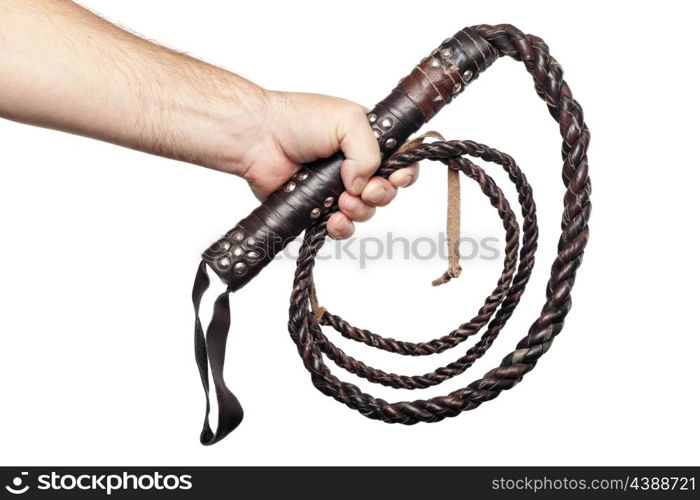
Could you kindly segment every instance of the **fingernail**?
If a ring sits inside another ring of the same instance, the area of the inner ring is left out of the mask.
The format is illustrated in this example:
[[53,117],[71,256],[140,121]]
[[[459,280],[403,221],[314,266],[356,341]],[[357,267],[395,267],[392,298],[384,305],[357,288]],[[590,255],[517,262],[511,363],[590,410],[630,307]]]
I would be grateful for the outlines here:
[[344,205],[345,209],[351,212],[356,212],[360,210],[362,206],[362,204],[360,200],[354,197],[350,196],[345,199]]
[[352,235],[353,231],[353,226],[351,222],[345,219],[337,226],[335,233],[334,238],[340,239],[347,238]]
[[374,185],[369,188],[364,194],[364,198],[370,203],[375,204],[380,203],[384,199],[385,193],[385,188],[382,186]]
[[353,230],[353,225],[351,221],[345,220],[341,226],[342,231],[341,231],[343,235],[347,235],[348,236],[352,234]]
[[353,180],[351,185],[351,189],[350,189],[353,194],[357,195],[361,194],[367,182],[367,179],[363,177],[358,177]]
[[398,187],[405,187],[409,185],[413,182],[413,178],[414,179],[412,175],[407,175],[399,182]]

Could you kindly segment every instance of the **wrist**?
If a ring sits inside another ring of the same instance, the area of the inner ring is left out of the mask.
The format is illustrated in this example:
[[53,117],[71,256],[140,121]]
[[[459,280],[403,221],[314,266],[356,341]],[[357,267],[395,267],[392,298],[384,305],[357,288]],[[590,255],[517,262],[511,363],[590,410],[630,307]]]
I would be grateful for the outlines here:
[[177,159],[233,174],[242,176],[246,169],[246,159],[250,149],[264,132],[265,115],[268,108],[268,93],[261,87],[228,71],[196,61],[196,68],[189,68],[182,84],[167,105],[171,110],[168,119],[177,132],[173,139]]

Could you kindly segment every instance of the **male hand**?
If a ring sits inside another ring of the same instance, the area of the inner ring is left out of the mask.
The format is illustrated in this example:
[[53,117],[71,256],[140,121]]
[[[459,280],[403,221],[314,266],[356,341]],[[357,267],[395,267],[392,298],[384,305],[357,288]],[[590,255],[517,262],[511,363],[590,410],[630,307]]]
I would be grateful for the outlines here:
[[378,144],[366,117],[368,110],[359,105],[346,100],[322,95],[297,93],[265,92],[260,112],[250,116],[248,137],[241,137],[238,164],[234,172],[247,180],[256,196],[262,200],[278,188],[305,163],[329,156],[340,149],[346,157],[341,170],[346,191],[339,198],[339,211],[328,220],[328,233],[335,238],[347,238],[354,233],[354,222],[366,221],[375,213],[375,207],[387,205],[397,195],[397,188],[409,186],[418,177],[418,166],[414,165],[394,172],[388,179],[373,176],[381,161]]

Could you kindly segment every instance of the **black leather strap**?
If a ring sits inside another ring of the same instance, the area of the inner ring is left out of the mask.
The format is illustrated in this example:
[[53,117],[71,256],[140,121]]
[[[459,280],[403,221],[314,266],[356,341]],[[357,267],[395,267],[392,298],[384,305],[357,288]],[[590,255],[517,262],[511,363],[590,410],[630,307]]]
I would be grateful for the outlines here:
[[[221,440],[238,426],[243,418],[243,410],[237,399],[227,386],[224,380],[223,372],[227,339],[230,325],[229,290],[219,295],[215,302],[212,316],[205,336],[199,316],[201,300],[210,283],[205,264],[203,260],[199,266],[195,278],[192,295],[195,314],[195,356],[206,397],[206,411],[200,441],[204,445],[211,445]],[[211,372],[218,405],[218,423],[216,433],[212,431],[209,421],[210,405],[209,365],[211,365]]]

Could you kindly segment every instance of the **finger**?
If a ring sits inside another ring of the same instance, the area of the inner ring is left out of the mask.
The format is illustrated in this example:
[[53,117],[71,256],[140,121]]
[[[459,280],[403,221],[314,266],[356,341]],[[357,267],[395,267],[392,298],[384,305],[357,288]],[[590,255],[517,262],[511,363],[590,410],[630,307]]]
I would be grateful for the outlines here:
[[351,194],[359,196],[370,178],[378,168],[381,160],[379,145],[369,124],[362,107],[357,106],[347,114],[339,126],[338,135],[340,147],[346,158],[341,169],[341,173],[345,187]]
[[418,163],[416,163],[404,168],[400,169],[394,172],[389,176],[388,180],[394,187],[401,188],[407,187],[413,184],[417,180],[419,173]]
[[372,177],[362,193],[361,198],[366,203],[372,206],[384,206],[393,200],[398,190],[386,179],[378,177]]
[[273,166],[264,170],[261,175],[256,172],[249,172],[247,180],[251,189],[258,200],[263,201],[276,190],[290,180],[290,177],[301,169],[301,165],[286,158],[281,158],[276,160]]
[[353,223],[347,216],[340,212],[337,212],[331,216],[327,222],[327,230],[330,237],[334,239],[345,239],[353,235],[355,229]]
[[367,204],[359,197],[353,196],[346,191],[341,194],[339,201],[340,210],[350,219],[359,222],[363,222],[371,218],[375,212],[375,208]]

